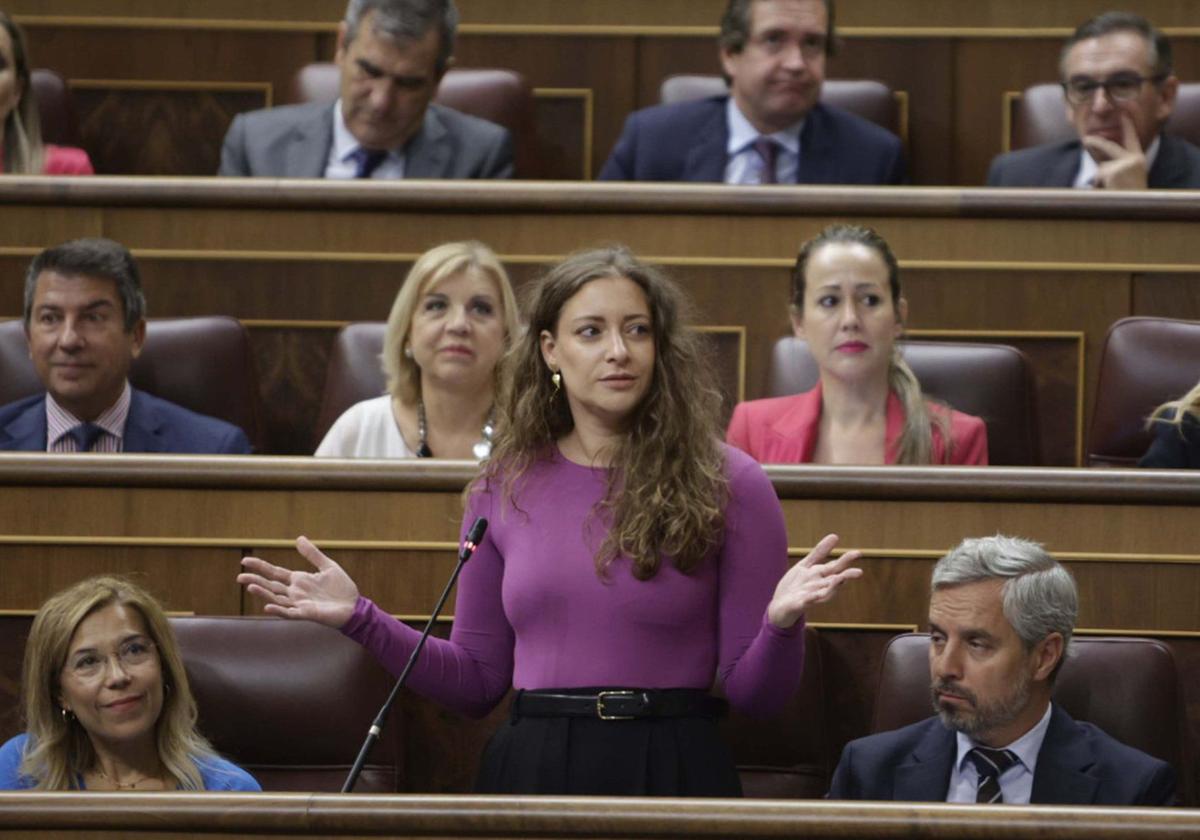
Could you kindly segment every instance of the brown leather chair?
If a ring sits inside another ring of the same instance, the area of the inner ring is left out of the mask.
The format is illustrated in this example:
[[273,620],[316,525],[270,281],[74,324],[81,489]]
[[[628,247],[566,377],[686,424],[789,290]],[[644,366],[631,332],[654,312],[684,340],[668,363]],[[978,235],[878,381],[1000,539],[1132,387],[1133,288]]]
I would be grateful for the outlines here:
[[[148,319],[146,341],[141,354],[132,365],[129,378],[134,387],[197,412],[228,421],[243,430],[257,451],[265,449],[257,383],[246,330],[236,319],[223,316],[205,317]],[[0,405],[40,392],[43,388],[30,359],[22,321],[12,320],[0,324]]]
[[[1066,105],[1062,88],[1058,83],[1042,83],[1030,87],[1010,103],[1010,136],[1006,138],[1010,151],[1048,143],[1063,142],[1077,138],[1077,133],[1066,118]],[[1200,146],[1200,83],[1181,84],[1173,112],[1165,127],[1168,133],[1185,139]]]
[[[244,617],[174,617],[170,620],[178,639],[200,715],[199,728],[218,750],[252,774],[266,791],[339,791],[373,720],[388,695],[393,679],[364,648],[332,629],[310,622]],[[397,792],[403,790],[402,716],[393,712],[354,790],[362,792]]]
[[[842,108],[874,123],[902,137],[899,109],[893,91],[883,83],[872,80],[826,80],[822,86],[821,99],[822,103]],[[729,91],[722,76],[681,74],[671,76],[664,80],[660,88],[660,103],[666,104],[724,95]]]
[[66,146],[81,146],[81,140],[76,109],[69,89],[64,79],[57,73],[48,69],[38,68],[31,70],[30,84],[38,106],[42,139],[47,143]]
[[[1008,345],[969,343],[901,341],[899,345],[904,357],[920,381],[924,392],[956,409],[982,418],[987,424],[989,463],[996,465],[1040,465],[1040,447],[1037,433],[1036,406],[1030,363],[1023,353]],[[767,396],[784,396],[803,392],[815,386],[820,373],[803,339],[787,335],[775,344],[768,376]]]
[[[522,74],[512,70],[488,68],[452,68],[445,73],[434,99],[436,103],[500,125],[509,131],[513,139],[516,175],[531,172],[537,155],[533,122],[533,96],[531,87]],[[292,97],[294,102],[335,102],[339,94],[339,67],[333,62],[317,62],[302,66],[293,79]]]
[[824,701],[825,685],[817,631],[811,627],[805,627],[805,656],[800,687],[781,715],[771,719],[754,719],[734,711],[720,724],[726,743],[731,744],[745,796],[752,798],[822,798],[828,789],[830,773],[826,757],[829,753],[828,730],[821,722],[826,719]]
[[[1172,764],[1183,782],[1190,769],[1184,733],[1185,712],[1175,660],[1171,649],[1160,641],[1143,638],[1113,637],[1077,637],[1056,681],[1052,699],[1075,719],[1093,723],[1118,740]],[[871,732],[891,731],[931,716],[928,633],[898,635],[890,641],[883,656]],[[1190,785],[1180,784],[1180,790],[1190,790]]]
[[1200,377],[1200,322],[1147,317],[1132,317],[1118,320],[1109,330],[1101,356],[1096,397],[1087,443],[1087,465],[1092,466],[1132,466],[1148,449],[1153,437],[1145,428],[1146,420],[1158,405],[1180,397],[1192,388]]
[[357,402],[382,395],[386,390],[386,380],[380,360],[386,328],[385,322],[357,322],[346,325],[339,331],[329,357],[323,395],[315,429],[313,444],[314,450],[340,415]]

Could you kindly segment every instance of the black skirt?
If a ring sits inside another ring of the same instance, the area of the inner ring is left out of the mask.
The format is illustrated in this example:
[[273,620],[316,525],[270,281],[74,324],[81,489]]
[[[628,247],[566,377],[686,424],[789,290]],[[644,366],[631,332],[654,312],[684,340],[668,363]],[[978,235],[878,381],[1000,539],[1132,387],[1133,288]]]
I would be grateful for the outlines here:
[[[740,797],[743,793],[731,754],[719,735],[717,720],[708,716],[664,717],[611,720],[588,717],[523,717],[514,713],[491,738],[484,752],[475,790],[481,793],[570,795]],[[596,689],[554,689],[555,693],[596,693]]]

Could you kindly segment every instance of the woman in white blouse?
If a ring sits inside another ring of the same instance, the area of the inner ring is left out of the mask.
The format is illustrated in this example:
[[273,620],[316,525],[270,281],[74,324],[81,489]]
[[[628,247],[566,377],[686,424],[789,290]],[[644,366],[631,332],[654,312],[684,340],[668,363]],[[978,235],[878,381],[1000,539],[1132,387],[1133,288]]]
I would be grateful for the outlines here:
[[381,361],[387,380],[387,394],[355,404],[337,419],[317,449],[316,456],[392,458],[426,457],[483,459],[489,453],[493,431],[493,405],[498,362],[518,327],[517,306],[508,276],[494,253],[480,242],[470,241],[441,244],[422,255],[414,264],[398,294],[388,319]]

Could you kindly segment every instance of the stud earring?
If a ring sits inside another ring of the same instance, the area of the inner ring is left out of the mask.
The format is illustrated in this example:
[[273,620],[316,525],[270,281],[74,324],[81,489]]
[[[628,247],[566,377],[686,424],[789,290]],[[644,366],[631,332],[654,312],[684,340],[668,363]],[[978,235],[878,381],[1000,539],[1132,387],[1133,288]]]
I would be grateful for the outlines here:
[[411,359],[413,358],[413,351],[411,346],[406,346],[403,351],[406,358]]

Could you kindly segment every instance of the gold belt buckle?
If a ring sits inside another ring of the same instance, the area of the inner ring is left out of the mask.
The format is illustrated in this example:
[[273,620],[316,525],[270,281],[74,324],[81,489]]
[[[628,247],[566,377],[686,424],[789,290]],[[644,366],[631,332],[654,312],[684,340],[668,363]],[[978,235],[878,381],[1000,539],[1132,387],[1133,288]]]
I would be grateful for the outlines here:
[[635,719],[635,715],[611,715],[606,713],[604,705],[607,698],[614,697],[632,697],[636,696],[638,692],[626,690],[611,690],[598,692],[596,706],[598,718],[602,720],[630,720]]

